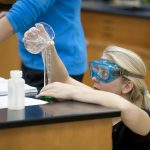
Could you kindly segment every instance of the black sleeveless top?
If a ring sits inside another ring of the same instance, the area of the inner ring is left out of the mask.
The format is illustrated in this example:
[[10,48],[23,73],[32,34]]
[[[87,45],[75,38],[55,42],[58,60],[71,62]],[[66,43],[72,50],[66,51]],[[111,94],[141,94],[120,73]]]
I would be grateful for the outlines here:
[[[123,124],[123,122],[119,122],[119,123],[113,126],[113,131],[112,135],[113,139],[113,150],[150,150],[150,131],[148,135],[144,136],[143,136],[136,134],[129,129],[128,127]],[[145,110],[149,115],[150,117],[150,111]]]

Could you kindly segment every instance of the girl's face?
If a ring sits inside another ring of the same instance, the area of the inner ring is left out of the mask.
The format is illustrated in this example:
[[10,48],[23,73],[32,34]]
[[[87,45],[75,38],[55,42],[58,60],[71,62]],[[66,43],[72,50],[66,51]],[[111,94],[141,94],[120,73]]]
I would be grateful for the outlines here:
[[[114,93],[121,96],[122,92],[123,84],[124,86],[124,81],[122,77],[123,76],[119,76],[118,78],[112,81],[107,83],[103,82],[97,80],[96,77],[94,77],[92,78],[94,85],[93,85],[95,89],[96,89],[109,92]],[[111,60],[108,56],[104,55],[101,57],[104,59]]]
[[105,83],[100,81],[96,81],[98,80],[94,77],[93,79],[92,77],[93,83],[94,88],[100,90],[109,92],[114,93],[121,96],[122,95],[123,81],[122,77],[116,78],[118,79],[111,81],[113,82]]

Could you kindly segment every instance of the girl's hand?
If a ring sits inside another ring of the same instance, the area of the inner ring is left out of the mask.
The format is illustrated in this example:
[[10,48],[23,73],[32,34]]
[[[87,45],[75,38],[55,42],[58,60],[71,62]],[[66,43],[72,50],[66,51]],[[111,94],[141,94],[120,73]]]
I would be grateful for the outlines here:
[[74,85],[67,84],[59,82],[55,82],[50,84],[49,84],[46,86],[41,90],[39,95],[37,95],[37,98],[43,96],[50,96],[55,98],[58,99],[62,100],[73,99],[73,96],[76,91],[76,89]]

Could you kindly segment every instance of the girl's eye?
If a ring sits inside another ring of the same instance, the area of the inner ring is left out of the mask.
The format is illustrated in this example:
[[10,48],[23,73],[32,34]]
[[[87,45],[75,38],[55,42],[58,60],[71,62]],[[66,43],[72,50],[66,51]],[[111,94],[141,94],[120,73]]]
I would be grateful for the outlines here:
[[105,68],[100,68],[98,74],[101,78],[105,80],[109,78],[109,71]]
[[98,72],[99,71],[99,67],[95,65],[94,67],[93,65],[93,71]]

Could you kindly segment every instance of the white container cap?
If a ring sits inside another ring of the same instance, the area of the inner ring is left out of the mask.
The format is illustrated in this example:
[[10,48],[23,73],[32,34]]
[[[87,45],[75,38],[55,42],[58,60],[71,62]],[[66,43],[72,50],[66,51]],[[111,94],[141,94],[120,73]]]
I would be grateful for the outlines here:
[[10,71],[10,77],[13,78],[21,78],[22,76],[22,71],[20,70],[14,70]]

